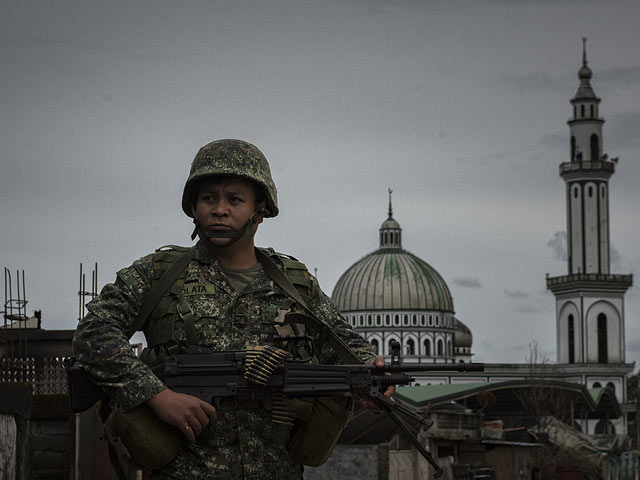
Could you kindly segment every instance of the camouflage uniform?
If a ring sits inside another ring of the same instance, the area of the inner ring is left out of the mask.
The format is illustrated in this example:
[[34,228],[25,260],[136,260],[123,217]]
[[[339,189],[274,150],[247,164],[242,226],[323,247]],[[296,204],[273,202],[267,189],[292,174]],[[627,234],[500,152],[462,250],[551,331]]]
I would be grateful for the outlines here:
[[[143,300],[150,290],[153,271],[153,254],[139,259],[133,265],[118,272],[115,283],[106,285],[99,296],[87,305],[90,313],[79,323],[74,340],[74,350],[80,362],[85,364],[92,378],[111,394],[111,408],[117,412],[126,411],[148,400],[166,388],[132,352],[126,334],[137,314]],[[271,422],[269,412],[258,406],[242,407],[231,400],[222,403],[218,409],[218,419],[205,428],[194,444],[184,442],[173,462],[154,474],[151,478],[210,479],[292,479],[301,477],[302,468],[291,461],[286,449],[291,428]],[[206,249],[198,247],[195,258],[186,268],[182,293],[193,311],[199,343],[216,351],[238,350],[257,345],[281,345],[274,342],[274,318],[287,297],[263,270],[240,294],[234,290],[216,260]],[[317,316],[333,328],[364,362],[375,358],[370,346],[351,329],[313,278],[310,306]],[[179,320],[174,323],[174,339],[179,342],[187,341],[183,326]],[[321,363],[332,363],[337,360],[324,345],[318,356]],[[146,337],[153,326],[153,313],[145,328]]]

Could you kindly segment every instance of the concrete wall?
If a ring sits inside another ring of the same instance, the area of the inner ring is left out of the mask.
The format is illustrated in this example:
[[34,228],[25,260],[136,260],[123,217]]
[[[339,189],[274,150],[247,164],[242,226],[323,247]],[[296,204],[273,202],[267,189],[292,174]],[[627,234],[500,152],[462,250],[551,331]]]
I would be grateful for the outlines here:
[[388,480],[388,449],[383,445],[378,446],[364,445],[337,445],[333,452],[325,464],[317,468],[304,467],[304,480],[336,480],[340,479],[359,480]]

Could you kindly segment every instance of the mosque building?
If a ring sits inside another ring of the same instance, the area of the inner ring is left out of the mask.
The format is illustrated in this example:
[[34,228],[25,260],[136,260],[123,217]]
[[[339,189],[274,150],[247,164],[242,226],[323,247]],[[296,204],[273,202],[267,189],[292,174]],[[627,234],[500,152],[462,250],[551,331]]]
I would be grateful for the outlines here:
[[[633,371],[634,365],[625,362],[625,321],[624,294],[632,284],[633,276],[610,273],[609,196],[608,181],[615,172],[617,158],[610,158],[603,151],[603,120],[599,111],[600,100],[591,85],[592,72],[587,62],[586,45],[583,45],[582,65],[578,72],[579,86],[571,101],[572,115],[568,122],[570,133],[570,160],[560,164],[559,171],[566,188],[568,271],[564,276],[547,277],[546,286],[555,295],[556,313],[557,364],[540,366],[538,375],[546,379],[584,385],[595,398],[604,389],[615,394],[623,415],[616,419],[576,419],[575,424],[583,433],[626,433],[627,417],[636,407],[627,404],[626,379]],[[468,327],[456,318],[451,292],[441,275],[426,262],[402,248],[402,228],[393,217],[390,190],[388,216],[379,229],[379,248],[356,262],[338,280],[331,297],[350,324],[382,355],[389,359],[392,341],[400,342],[403,363],[447,363],[470,362],[472,358],[472,334]],[[532,379],[531,364],[486,364],[484,372],[415,374],[417,385],[478,383]]]
[[402,248],[402,228],[393,217],[390,191],[388,217],[379,228],[379,248],[359,260],[342,275],[334,288],[332,298],[340,311],[354,328],[369,341],[377,353],[389,357],[391,353],[390,342],[397,341],[401,345],[403,361],[407,363],[447,363],[471,361],[471,334],[468,328],[454,316],[453,300],[448,286],[440,274],[426,262]]

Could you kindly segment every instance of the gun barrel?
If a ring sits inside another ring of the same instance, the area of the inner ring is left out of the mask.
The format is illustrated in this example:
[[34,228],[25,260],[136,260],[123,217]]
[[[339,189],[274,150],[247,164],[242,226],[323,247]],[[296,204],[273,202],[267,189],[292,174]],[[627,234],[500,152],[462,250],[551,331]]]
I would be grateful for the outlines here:
[[[440,364],[401,364],[385,365],[382,370],[393,372],[473,372],[480,372],[484,371],[485,365],[484,363],[444,363]],[[376,369],[375,365],[371,365],[370,369]]]

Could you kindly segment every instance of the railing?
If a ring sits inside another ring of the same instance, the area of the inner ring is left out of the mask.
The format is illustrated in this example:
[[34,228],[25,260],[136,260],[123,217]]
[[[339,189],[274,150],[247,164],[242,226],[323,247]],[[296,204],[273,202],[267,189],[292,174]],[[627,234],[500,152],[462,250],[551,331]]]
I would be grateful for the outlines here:
[[27,382],[33,384],[33,395],[67,394],[66,373],[62,362],[62,358],[49,357],[41,358],[20,358],[4,357],[0,359],[0,382],[8,383],[17,382]]
[[608,172],[613,173],[615,169],[615,165],[613,162],[605,161],[577,161],[573,162],[567,162],[560,164],[560,174],[564,173],[575,172],[582,170],[599,170]]
[[555,277],[548,277],[546,280],[547,286],[551,286],[580,281],[584,281],[595,282],[593,281],[612,283],[619,283],[631,285],[633,280],[633,275],[605,274],[576,273],[568,275]]

